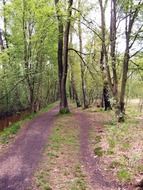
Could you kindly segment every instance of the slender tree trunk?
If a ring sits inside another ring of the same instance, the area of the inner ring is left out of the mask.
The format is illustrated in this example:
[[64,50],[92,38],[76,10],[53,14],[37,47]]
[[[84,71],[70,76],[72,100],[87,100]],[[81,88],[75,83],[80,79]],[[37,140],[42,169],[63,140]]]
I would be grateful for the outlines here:
[[[71,80],[70,78],[71,84],[71,95],[72,97],[76,102],[77,107],[81,107],[80,101],[76,87],[75,82],[74,74],[73,65],[74,64],[72,58],[72,54],[70,54],[69,59],[70,66],[71,76],[70,74]],[[70,34],[70,47],[73,48],[73,40],[72,31]]]
[[56,11],[58,23],[58,34],[59,32],[58,37],[58,71],[59,83],[59,87],[60,103],[60,108],[61,106],[61,100],[62,96],[61,95],[62,93],[61,88],[61,84],[63,72],[63,37],[64,29],[62,19],[59,15],[59,11],[58,4],[59,0],[55,0]]
[[134,41],[131,45],[130,43],[131,39],[131,35],[134,23],[136,18],[137,18],[140,8],[140,2],[139,2],[137,7],[136,7],[135,11],[130,10],[130,14],[127,16],[126,14],[125,26],[126,42],[126,47],[124,55],[123,64],[122,80],[121,83],[121,90],[119,104],[118,111],[119,115],[118,120],[120,122],[124,121],[125,109],[125,96],[127,80],[128,70],[130,58],[130,48],[131,50],[133,43],[134,45]]
[[[83,103],[83,107],[84,109],[88,108],[87,94],[86,91],[87,91],[86,88],[85,73],[85,67],[82,60],[80,60],[81,72],[81,79],[82,87]],[[80,56],[82,57],[81,51],[82,53],[83,51],[82,36],[81,21],[81,20],[79,17],[78,25],[79,41]],[[81,6],[81,0],[78,0],[78,7],[80,10]]]
[[23,51],[24,57],[24,61],[25,73],[26,77],[29,90],[29,101],[31,112],[35,111],[34,110],[34,84],[32,84],[33,82],[31,81],[30,74],[29,59],[28,45],[27,38],[27,32],[28,28],[27,27],[26,15],[27,5],[25,0],[23,0],[23,16],[22,20],[23,28],[23,35],[24,49],[24,53]]
[[125,94],[126,90],[127,78],[128,71],[129,59],[130,59],[129,54],[129,36],[127,36],[126,43],[126,48],[124,56],[123,65],[123,72],[122,76],[121,89],[120,98],[118,110],[118,121],[120,122],[124,121],[125,107]]
[[6,2],[6,0],[3,0],[3,8],[4,16],[3,14],[4,18],[4,39],[5,37],[6,48],[10,47],[9,46],[8,40],[7,29],[7,22],[5,10]]
[[117,20],[116,14],[117,10],[117,0],[111,0],[111,14],[110,29],[110,44],[111,50],[110,54],[112,66],[113,80],[113,95],[116,101],[116,104],[118,104],[118,80],[117,76],[116,63],[116,38],[117,28],[116,24]]
[[[80,101],[78,95],[76,88],[74,77],[74,74],[72,68],[71,69],[71,83],[72,89],[73,97],[76,103],[77,107],[81,107]],[[72,67],[72,66],[71,65],[71,67]]]
[[108,65],[108,56],[106,48],[106,34],[105,17],[105,13],[106,5],[103,6],[103,4],[102,0],[99,0],[100,7],[101,11],[101,18],[102,32],[101,30],[102,36],[102,44],[100,58],[100,65],[103,81],[103,95],[102,104],[105,108],[105,110],[107,110],[111,109],[110,98],[108,85],[112,90],[112,85],[110,73]]

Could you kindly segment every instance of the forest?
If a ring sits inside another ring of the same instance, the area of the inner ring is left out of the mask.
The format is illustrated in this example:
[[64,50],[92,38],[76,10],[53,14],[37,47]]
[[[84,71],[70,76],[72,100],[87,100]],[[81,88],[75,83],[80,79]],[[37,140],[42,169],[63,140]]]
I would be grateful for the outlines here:
[[[30,116],[33,123],[29,125],[29,129],[33,135],[39,134],[37,141],[33,141],[37,147],[37,152],[33,151],[33,155],[40,155],[39,151],[46,143],[44,133],[50,135],[49,141],[53,146],[61,143],[65,143],[65,149],[60,150],[64,152],[70,143],[75,145],[79,135],[81,138],[81,156],[84,150],[90,167],[97,166],[93,159],[89,157],[88,145],[97,158],[102,169],[110,164],[109,178],[114,173],[120,184],[112,182],[108,184],[103,180],[99,186],[95,185],[99,179],[95,175],[95,184],[80,176],[90,173],[85,165],[85,171],[82,171],[82,166],[76,168],[76,174],[80,180],[71,187],[66,186],[63,188],[55,185],[60,181],[51,180],[52,187],[43,185],[47,182],[40,182],[39,190],[88,190],[92,189],[103,190],[129,189],[138,182],[137,187],[143,188],[143,178],[141,181],[141,177],[143,170],[142,164],[143,152],[142,144],[143,138],[142,126],[143,102],[143,0],[137,0],[28,0],[0,0],[0,153],[2,148],[2,156],[0,155],[0,163],[7,155],[3,155],[4,144],[12,144],[17,135],[17,131],[24,130],[20,123],[23,118]],[[4,174],[4,163],[1,169],[0,165],[0,189],[4,190],[8,190],[9,180],[4,185],[3,180],[3,175],[8,175],[9,171]],[[50,158],[57,159],[53,152],[55,147],[50,147],[47,151]],[[54,126],[53,133],[53,139],[45,125]],[[32,127],[37,125],[43,126],[40,132]],[[24,136],[15,141],[15,146],[26,137]],[[28,164],[28,168],[32,167],[29,160],[25,155],[25,159]],[[21,180],[30,179],[32,173],[30,173]],[[14,190],[22,190],[22,186],[14,186]],[[39,112],[48,115],[44,117],[37,116]],[[54,111],[59,115],[54,120]],[[71,122],[71,126],[66,132],[66,127]],[[28,151],[28,147],[24,146],[23,151]],[[47,116],[47,125],[43,122]],[[55,135],[66,136],[63,139]],[[55,167],[51,164],[47,170]],[[64,154],[68,157],[71,154],[68,152]],[[65,163],[58,163],[65,168]],[[11,183],[16,184],[15,177]],[[13,147],[10,152],[16,152]],[[14,121],[10,120],[11,117],[15,117]],[[50,111],[54,106],[56,110]],[[71,142],[76,135],[76,140]],[[56,127],[59,132],[59,134],[56,133]],[[27,186],[23,186],[24,190],[26,190]],[[57,144],[54,144],[57,137]],[[133,155],[134,150],[137,155]],[[75,129],[74,125],[79,127]],[[32,143],[32,140],[26,141]],[[102,156],[104,160],[100,160]],[[31,155],[31,160],[34,159]],[[54,175],[51,171],[51,176]]]
[[0,43],[1,47],[0,62],[0,75],[1,79],[0,88],[1,95],[0,110],[1,115],[20,111],[28,108],[33,111],[37,111],[46,104],[56,101],[60,96],[60,111],[63,112],[69,111],[67,98],[75,100],[78,106],[88,107],[97,101],[98,104],[106,110],[114,107],[119,118],[122,120],[124,116],[126,98],[134,98],[142,100],[142,6],[142,1],[107,1],[83,2],[79,0],[78,2],[67,2],[65,6],[65,1],[33,1],[19,1],[21,0],[9,1],[3,0],[1,3],[1,20]]

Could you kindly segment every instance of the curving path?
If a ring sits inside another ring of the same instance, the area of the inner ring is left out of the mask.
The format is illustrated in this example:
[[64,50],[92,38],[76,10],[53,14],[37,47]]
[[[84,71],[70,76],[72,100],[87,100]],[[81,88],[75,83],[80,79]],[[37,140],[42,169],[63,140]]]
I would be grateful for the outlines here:
[[[89,146],[89,134],[91,126],[91,122],[87,115],[85,113],[79,112],[80,113],[76,113],[76,118],[79,123],[80,127],[80,147],[81,159],[89,177],[90,182],[94,190],[120,190],[122,189],[115,181],[111,179],[110,181],[106,179],[106,175],[104,175],[104,173],[100,168],[100,159],[93,154]],[[100,127],[98,122],[96,122],[97,128]]]
[[28,126],[23,128],[13,144],[8,148],[7,152],[2,155],[0,155],[0,190],[26,190],[30,184],[32,175],[38,164],[42,155],[42,151],[47,141],[47,138],[50,132],[50,128],[51,128],[56,115],[59,109],[55,108],[50,111],[39,116],[32,121],[28,123]]

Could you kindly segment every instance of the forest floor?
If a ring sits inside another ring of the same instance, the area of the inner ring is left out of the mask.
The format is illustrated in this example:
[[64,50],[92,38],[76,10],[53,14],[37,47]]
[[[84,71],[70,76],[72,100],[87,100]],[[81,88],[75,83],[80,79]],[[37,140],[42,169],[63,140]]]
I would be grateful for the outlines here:
[[142,163],[143,153],[142,149],[143,131],[141,125],[142,117],[137,118],[135,113],[133,118],[127,118],[128,122],[115,126],[116,124],[113,118],[113,113],[109,112],[98,111],[93,109],[85,110],[72,108],[71,113],[66,115],[57,115],[59,109],[55,108],[47,112],[38,116],[21,129],[14,141],[10,144],[5,152],[0,154],[0,190],[128,190],[137,189],[132,185],[134,184],[142,179],[143,170]]

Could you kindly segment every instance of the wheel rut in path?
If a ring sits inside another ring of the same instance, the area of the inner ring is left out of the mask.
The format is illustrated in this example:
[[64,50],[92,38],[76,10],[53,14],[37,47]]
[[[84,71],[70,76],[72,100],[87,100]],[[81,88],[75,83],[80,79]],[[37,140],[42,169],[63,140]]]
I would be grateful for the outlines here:
[[45,143],[46,144],[48,136],[54,120],[59,109],[55,108],[50,111],[46,113],[42,114],[33,120],[28,123],[28,126],[23,128],[20,132],[14,143],[8,148],[7,152],[2,155],[0,155],[0,190],[25,190],[30,186],[31,178],[40,160]]
[[[82,161],[88,176],[93,189],[102,190],[116,190],[120,189],[120,188],[116,182],[111,179],[109,182],[106,178],[103,171],[101,171],[100,166],[101,163],[99,161],[100,158],[94,156],[89,146],[89,133],[91,125],[91,122],[87,115],[85,113],[79,112],[80,113],[76,113],[76,118],[79,123],[80,127],[80,149],[81,159]],[[99,124],[97,121],[97,128]]]

